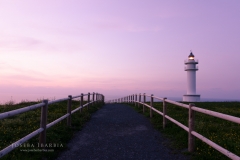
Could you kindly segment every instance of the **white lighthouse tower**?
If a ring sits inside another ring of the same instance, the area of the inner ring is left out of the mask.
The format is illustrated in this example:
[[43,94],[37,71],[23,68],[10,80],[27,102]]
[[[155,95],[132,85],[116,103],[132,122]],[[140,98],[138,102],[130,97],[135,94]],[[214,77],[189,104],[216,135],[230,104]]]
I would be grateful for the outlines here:
[[187,71],[187,94],[185,95],[183,95],[183,101],[190,102],[195,102],[200,101],[200,95],[196,94],[196,72],[198,69],[199,68],[195,65],[199,63],[198,62],[197,60],[194,60],[194,56],[191,51],[190,55],[189,55],[187,60],[185,60],[185,71]]

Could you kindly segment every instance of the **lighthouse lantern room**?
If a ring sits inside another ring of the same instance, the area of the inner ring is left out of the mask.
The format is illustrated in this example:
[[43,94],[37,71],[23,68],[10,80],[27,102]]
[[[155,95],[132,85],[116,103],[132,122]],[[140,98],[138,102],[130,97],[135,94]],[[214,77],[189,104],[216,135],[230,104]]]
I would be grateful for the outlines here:
[[198,69],[199,68],[195,65],[198,64],[198,61],[194,59],[194,56],[192,52],[191,51],[190,55],[189,55],[187,60],[185,60],[185,71],[187,71],[187,94],[183,95],[183,101],[188,102],[195,102],[200,101],[200,95],[196,94],[196,72]]

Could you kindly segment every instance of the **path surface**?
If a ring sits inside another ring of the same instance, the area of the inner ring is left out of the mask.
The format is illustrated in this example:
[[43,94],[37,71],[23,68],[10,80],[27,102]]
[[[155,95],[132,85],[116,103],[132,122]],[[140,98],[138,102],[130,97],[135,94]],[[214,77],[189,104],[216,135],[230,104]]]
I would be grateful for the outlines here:
[[179,153],[174,153],[168,148],[164,144],[165,140],[158,131],[154,129],[148,119],[135,111],[130,107],[126,105],[120,104],[106,104],[104,107],[93,114],[91,119],[82,130],[78,132],[76,136],[72,139],[68,145],[69,149],[61,153],[57,159],[58,160],[67,160],[65,159],[74,160],[98,160],[117,159],[122,160],[126,159],[149,160],[155,159],[160,160],[180,160],[189,159],[189,158]]

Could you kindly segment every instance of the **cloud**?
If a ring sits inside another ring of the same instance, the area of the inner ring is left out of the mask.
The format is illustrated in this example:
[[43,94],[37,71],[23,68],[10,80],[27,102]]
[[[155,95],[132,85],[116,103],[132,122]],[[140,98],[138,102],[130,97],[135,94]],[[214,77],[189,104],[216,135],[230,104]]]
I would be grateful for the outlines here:
[[107,22],[108,21],[104,22],[101,22],[96,25],[95,25],[98,29],[105,30],[115,30],[131,32],[158,32],[162,30],[162,28],[158,26],[153,26],[153,27],[148,26],[144,26],[132,24],[126,24],[124,25],[116,23],[111,22]]
[[61,38],[68,37],[73,37],[77,38],[82,36],[86,36],[90,33],[88,32],[89,26],[83,27],[85,26],[80,25],[80,26],[71,25],[67,27],[65,26],[53,26],[48,24],[32,23],[28,25],[30,26],[32,30],[36,30],[34,31],[42,34],[47,36],[45,37],[63,37]]
[[0,62],[0,66],[2,71],[5,70],[12,71],[10,72],[15,72],[16,75],[21,75],[25,74],[32,75],[43,76],[41,77],[46,76],[47,76],[47,75],[41,72],[29,69],[23,69],[19,67],[15,67],[4,62]]
[[5,67],[4,66],[7,64],[4,62],[0,62],[0,67],[1,69]]
[[9,50],[24,49],[33,48],[33,47],[41,45],[43,42],[40,40],[33,38],[29,37],[13,36],[1,36],[0,41],[0,46],[1,50]]
[[142,22],[142,20],[133,21],[130,19],[123,19],[122,17],[116,16],[111,16],[107,15],[106,17],[98,17],[98,20],[94,19],[94,25],[91,25],[94,30],[97,28],[97,29],[111,31],[111,30],[115,31],[119,31],[136,32],[147,32],[145,31],[157,32],[163,29],[157,24],[153,25],[149,25],[148,23]]
[[162,30],[162,28],[158,26],[152,27],[143,27],[131,26],[127,26],[129,27],[125,28],[126,31],[133,32],[150,32],[148,31],[153,32],[158,32]]
[[218,87],[214,88],[210,88],[209,90],[214,91],[225,91],[221,88],[216,88]]
[[51,83],[51,79],[45,74],[41,72],[29,69],[26,69],[15,67],[11,65],[4,63],[6,64],[0,65],[0,67],[2,72],[0,74],[2,80],[2,84],[6,85],[10,84],[12,85],[16,84],[27,85],[33,85],[33,84],[42,86],[42,85]]
[[41,78],[32,76],[22,75],[18,74],[20,75],[14,75],[4,76],[4,78],[14,80],[14,79],[18,81],[20,80],[25,81],[38,81],[45,82],[49,82],[51,81],[43,78]]

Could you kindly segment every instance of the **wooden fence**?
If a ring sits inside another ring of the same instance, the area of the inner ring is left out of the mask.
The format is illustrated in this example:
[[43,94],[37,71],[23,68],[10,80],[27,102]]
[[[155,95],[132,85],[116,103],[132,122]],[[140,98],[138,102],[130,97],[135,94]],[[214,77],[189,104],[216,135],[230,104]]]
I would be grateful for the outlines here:
[[[141,104],[143,107],[143,113],[145,110],[145,106],[149,108],[150,110],[150,117],[152,117],[152,111],[154,111],[159,114],[163,116],[163,128],[165,128],[167,119],[174,123],[188,132],[188,151],[193,153],[194,149],[194,136],[201,140],[207,144],[233,160],[240,160],[240,157],[220,146],[209,139],[208,139],[202,135],[194,131],[194,120],[195,122],[194,115],[194,111],[198,112],[222,119],[230,121],[235,123],[240,124],[240,118],[225,114],[209,110],[196,107],[192,102],[188,105],[167,99],[168,98],[161,98],[157,97],[152,94],[147,96],[144,92],[144,94],[138,94],[140,95],[135,94],[131,95],[121,98],[108,101],[108,103],[121,103],[125,102],[130,103],[135,103],[135,107],[138,103],[138,108]],[[172,104],[185,108],[189,110],[188,127],[179,122],[167,115],[166,114],[166,102]],[[163,105],[163,112],[161,112],[155,108],[153,106],[154,99],[157,99],[162,101]],[[150,105],[146,104],[146,97],[150,97]],[[143,101],[141,101],[141,97],[143,97]]]
[[[67,125],[71,127],[71,114],[72,114],[79,110],[82,111],[82,108],[86,107],[89,108],[89,106],[100,102],[104,102],[104,97],[102,94],[96,93],[91,93],[93,94],[87,93],[89,94],[82,94],[77,96],[73,96],[69,95],[68,98],[65,98],[51,101],[45,100],[41,103],[14,110],[8,112],[0,113],[0,120],[3,119],[7,118],[36,109],[41,107],[41,113],[40,128],[36,130],[24,137],[17,141],[0,151],[0,158],[7,154],[25,142],[37,135],[40,134],[39,141],[40,146],[45,146],[46,142],[46,130],[66,118],[67,118]],[[68,101],[67,108],[67,114],[66,114],[52,122],[48,124],[47,123],[47,119],[48,105],[60,102],[62,102],[63,101]],[[77,108],[73,110],[71,108],[72,100],[79,97],[80,97],[80,106]],[[87,103],[83,105],[83,100],[84,96],[87,96]],[[92,94],[92,100],[89,99]]]

